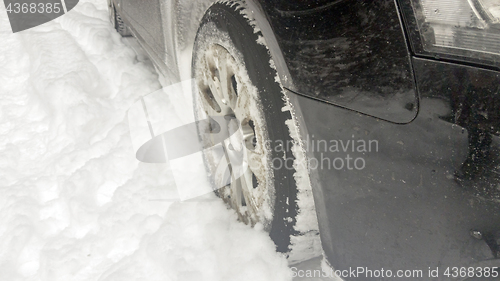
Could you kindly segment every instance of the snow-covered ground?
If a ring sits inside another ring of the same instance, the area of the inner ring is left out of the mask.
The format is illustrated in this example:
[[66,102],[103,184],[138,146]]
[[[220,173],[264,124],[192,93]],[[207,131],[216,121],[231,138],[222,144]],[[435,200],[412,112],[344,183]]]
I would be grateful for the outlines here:
[[12,34],[4,7],[0,8],[0,281],[33,280],[183,280],[237,280],[266,281],[291,280],[291,271],[285,258],[275,252],[273,243],[263,230],[251,228],[237,221],[237,215],[226,208],[222,201],[210,195],[203,200],[178,202],[177,190],[167,165],[141,163],[135,159],[127,121],[127,110],[142,96],[161,88],[155,70],[145,57],[133,51],[113,29],[108,21],[106,1],[81,1],[74,10],[54,21],[20,33]]

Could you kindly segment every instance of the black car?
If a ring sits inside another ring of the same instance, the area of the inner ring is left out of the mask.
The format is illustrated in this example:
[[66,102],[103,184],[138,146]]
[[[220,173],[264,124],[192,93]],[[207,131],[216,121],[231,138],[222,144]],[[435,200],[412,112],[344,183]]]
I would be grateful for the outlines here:
[[[109,0],[111,20],[121,36],[132,35],[138,39],[168,83],[194,79],[193,93],[197,119],[210,118],[204,142],[217,142],[210,134],[222,128],[230,137],[221,151],[204,150],[205,161],[212,183],[219,187],[217,194],[237,212],[241,221],[253,225],[259,223],[269,232],[279,251],[292,256],[312,250],[312,240],[317,234],[307,211],[315,207],[324,255],[336,274],[346,280],[493,280],[500,280],[500,4],[497,0],[310,0],[229,1]],[[238,161],[249,167],[234,177]],[[306,200],[311,188],[315,204]]]

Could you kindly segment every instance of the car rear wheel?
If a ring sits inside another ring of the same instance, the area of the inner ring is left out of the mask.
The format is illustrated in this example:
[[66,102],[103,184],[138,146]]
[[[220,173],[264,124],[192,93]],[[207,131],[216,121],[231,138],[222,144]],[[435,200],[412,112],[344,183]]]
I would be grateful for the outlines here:
[[[291,238],[302,234],[294,228],[298,211],[296,183],[294,179],[294,154],[286,146],[295,143],[290,135],[288,125],[292,120],[281,86],[276,78],[276,71],[270,66],[270,57],[267,49],[264,45],[257,43],[259,36],[241,13],[241,9],[218,3],[213,5],[204,16],[196,37],[193,54],[192,71],[195,88],[194,95],[196,119],[210,118],[213,125],[207,130],[213,133],[225,131],[229,137],[218,150],[216,140],[209,134],[202,135],[202,141],[206,142],[204,146],[213,148],[204,150],[204,157],[210,180],[216,189],[216,193],[229,206],[236,211],[240,221],[253,226],[262,225],[275,243],[279,252],[288,253],[291,248]],[[207,128],[199,128],[199,132],[206,132]]]
[[113,27],[122,37],[126,37],[131,36],[130,30],[127,26],[123,21],[112,0],[111,0],[109,1],[108,2],[108,9],[110,22],[112,23]]

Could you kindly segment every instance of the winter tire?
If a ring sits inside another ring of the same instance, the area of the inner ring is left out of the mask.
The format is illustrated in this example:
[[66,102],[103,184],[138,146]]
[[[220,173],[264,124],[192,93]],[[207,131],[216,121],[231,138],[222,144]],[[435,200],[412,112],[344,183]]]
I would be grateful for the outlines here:
[[[192,74],[197,87],[194,98],[198,120],[207,116],[225,117],[230,121],[217,124],[227,126],[231,136],[223,145],[222,154],[206,149],[204,155],[210,179],[216,188],[231,173],[234,155],[239,153],[248,166],[241,177],[233,176],[226,185],[216,191],[223,201],[236,211],[240,220],[252,226],[261,224],[275,243],[278,251],[285,253],[289,251],[291,236],[296,234],[294,227],[296,221],[297,207],[296,199],[297,191],[294,175],[293,163],[294,159],[292,152],[287,149],[278,149],[279,144],[293,144],[285,121],[291,119],[290,112],[282,109],[285,105],[282,88],[275,79],[276,71],[270,67],[270,57],[266,47],[258,43],[258,35],[241,13],[242,9],[219,3],[210,8],[203,19],[196,38],[193,55]],[[225,168],[221,173],[220,162],[229,159]]]
[[129,29],[122,19],[114,4],[112,0],[108,1],[108,7],[109,17],[114,29],[123,37],[126,37],[131,36],[130,30]]

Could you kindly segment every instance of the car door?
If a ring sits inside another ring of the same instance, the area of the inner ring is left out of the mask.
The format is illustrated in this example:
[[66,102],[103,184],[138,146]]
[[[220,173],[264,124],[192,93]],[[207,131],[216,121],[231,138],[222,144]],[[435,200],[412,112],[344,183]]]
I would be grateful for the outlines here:
[[127,0],[120,0],[121,8],[134,34],[144,48],[149,54],[160,71],[167,80],[171,82],[177,82],[178,76],[176,69],[177,64],[174,53],[174,45],[173,34],[175,34],[172,24],[173,14],[172,1],[146,0],[141,1]]

